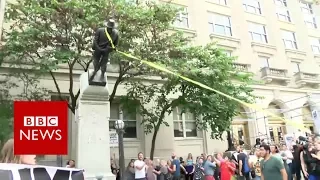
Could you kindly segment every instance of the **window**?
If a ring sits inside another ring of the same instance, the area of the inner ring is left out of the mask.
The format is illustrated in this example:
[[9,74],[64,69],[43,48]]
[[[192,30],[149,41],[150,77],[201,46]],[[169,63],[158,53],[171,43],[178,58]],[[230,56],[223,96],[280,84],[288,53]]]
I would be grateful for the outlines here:
[[317,28],[317,25],[315,16],[314,16],[312,7],[311,3],[308,3],[304,1],[300,1],[300,6],[302,13],[303,11],[304,17],[304,21],[308,28]]
[[313,11],[311,3],[308,3],[304,1],[300,1],[300,7],[302,12],[308,14],[313,14]]
[[209,1],[214,3],[223,5],[227,5],[227,0],[209,0]]
[[261,64],[261,68],[268,67],[270,67],[269,61],[269,57],[261,56],[259,56],[259,60]]
[[184,7],[183,10],[178,13],[176,19],[174,23],[174,26],[182,28],[189,28],[189,26],[188,11],[186,7]]
[[262,14],[260,3],[258,0],[243,0],[243,7],[245,10],[246,11],[250,13],[261,14]]
[[232,51],[228,50],[223,50],[223,53],[228,57],[232,57]]
[[253,23],[249,22],[249,33],[251,37],[252,41],[264,43],[268,43],[266,32],[265,26],[261,24]]
[[228,36],[232,36],[232,32],[231,25],[230,17],[222,15],[217,14],[209,13],[209,30],[210,32],[222,35]]
[[308,28],[315,28],[316,30],[317,26],[316,19],[313,15],[307,14],[305,14],[304,17],[304,21]]
[[115,130],[114,124],[116,120],[122,119],[125,123],[125,129],[124,138],[137,138],[137,125],[136,114],[129,114],[125,111],[122,110],[120,104],[118,103],[112,103],[110,107],[110,116],[109,125],[109,129],[113,129]]
[[188,112],[182,113],[182,109],[178,107],[176,107],[173,111],[174,132],[174,137],[184,137],[182,138],[191,137],[197,137],[197,131],[196,122],[194,114]]
[[287,9],[282,7],[278,7],[277,9],[277,13],[276,13],[279,20],[289,22],[291,22],[290,14],[288,10]]
[[320,39],[318,38],[312,37],[308,38],[310,39],[310,42],[313,53],[318,54],[320,54]]
[[285,0],[275,0],[275,4],[279,6],[283,6],[287,7],[287,1]]
[[296,62],[291,62],[292,70],[295,75],[297,73],[300,72],[300,63]]
[[285,47],[285,48],[290,49],[298,49],[296,39],[295,34],[294,32],[282,30],[282,36]]

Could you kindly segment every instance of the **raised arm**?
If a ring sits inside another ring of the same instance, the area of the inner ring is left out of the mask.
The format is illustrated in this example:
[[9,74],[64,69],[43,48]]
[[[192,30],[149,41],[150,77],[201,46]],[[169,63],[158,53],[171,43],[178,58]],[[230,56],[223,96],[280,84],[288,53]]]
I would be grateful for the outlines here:
[[213,157],[214,162],[216,162],[218,166],[221,166],[221,162],[214,156]]

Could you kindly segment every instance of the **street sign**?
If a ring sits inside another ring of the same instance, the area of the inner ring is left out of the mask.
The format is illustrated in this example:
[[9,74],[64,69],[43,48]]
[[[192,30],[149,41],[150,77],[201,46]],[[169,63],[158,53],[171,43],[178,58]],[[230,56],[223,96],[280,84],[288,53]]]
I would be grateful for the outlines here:
[[118,147],[118,133],[117,135],[116,131],[112,130],[109,131],[110,139],[110,147]]

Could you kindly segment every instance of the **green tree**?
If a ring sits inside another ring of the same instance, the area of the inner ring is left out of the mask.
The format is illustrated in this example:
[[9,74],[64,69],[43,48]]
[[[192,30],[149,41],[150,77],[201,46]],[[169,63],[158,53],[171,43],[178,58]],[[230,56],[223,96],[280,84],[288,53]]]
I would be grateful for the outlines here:
[[[195,114],[198,130],[211,130],[211,138],[222,139],[222,133],[229,130],[233,117],[238,114],[239,104],[235,101],[186,81],[171,75],[165,75],[159,72],[162,76],[163,80],[150,85],[145,83],[145,80],[140,80],[127,82],[128,92],[127,96],[123,97],[122,101],[129,113],[134,111],[137,106],[143,119],[146,134],[153,133],[151,147],[150,158],[153,158],[157,134],[161,125],[169,126],[166,116],[172,112],[174,108],[178,107],[182,109],[182,112],[189,112]],[[202,46],[189,47],[177,43],[173,50],[166,59],[161,61],[164,67],[170,67],[171,70],[191,79],[202,83],[217,90],[246,102],[253,102],[256,97],[252,94],[253,89],[248,86],[253,82],[252,78],[252,74],[236,72],[233,66],[234,58],[229,58],[219,49],[213,44]],[[177,99],[171,99],[176,95]]]
[[[0,135],[0,148],[7,139],[12,137],[13,131],[13,100],[30,100],[28,101],[36,100],[43,100],[48,98],[48,92],[45,88],[39,87],[39,81],[34,77],[23,71],[16,72],[14,71],[5,75],[1,75],[1,79],[4,79],[0,83],[0,130],[1,128]],[[13,94],[9,91],[14,91],[14,95],[10,95]],[[0,68],[5,68],[3,67],[0,66]],[[19,89],[19,91],[16,90]]]
[[[125,52],[129,52],[135,56],[145,58],[150,54],[158,52],[157,49],[167,49],[171,44],[173,40],[169,39],[159,39],[156,33],[168,27],[176,15],[176,9],[167,4],[143,3],[139,1],[116,0],[110,1],[100,0],[92,1],[76,0],[60,1],[26,0],[18,0],[12,3],[8,2],[6,13],[5,20],[12,23],[10,30],[4,30],[4,39],[7,43],[3,44],[1,55],[2,59],[10,59],[10,63],[17,68],[25,68],[27,63],[31,73],[36,73],[38,77],[49,74],[61,99],[63,98],[56,71],[64,69],[69,75],[69,84],[68,91],[70,99],[69,108],[74,114],[77,106],[77,100],[80,94],[80,89],[75,88],[75,81],[74,72],[87,72],[91,61],[92,49],[92,37],[96,29],[103,26],[103,22],[108,18],[113,17],[118,23],[118,28],[120,32],[120,43],[117,49]],[[121,83],[150,71],[138,62],[129,59],[114,52],[111,56],[111,69],[117,75],[113,90],[110,94],[109,101],[112,103],[115,98],[117,89]],[[159,41],[163,41],[160,48]]]
[[6,81],[2,81],[1,83],[0,81],[0,127],[1,131],[0,132],[0,148],[1,148],[3,143],[9,138],[13,131],[12,125],[13,111],[13,106],[12,104],[11,97],[8,90],[9,89],[8,85],[9,85]]

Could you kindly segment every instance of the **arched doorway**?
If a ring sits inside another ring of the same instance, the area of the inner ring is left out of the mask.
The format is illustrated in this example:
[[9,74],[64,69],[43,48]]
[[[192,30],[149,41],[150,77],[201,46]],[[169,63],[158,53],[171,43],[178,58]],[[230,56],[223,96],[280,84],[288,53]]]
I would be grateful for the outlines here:
[[[280,118],[272,117],[269,116],[268,119],[269,131],[270,135],[270,139],[272,143],[279,144],[282,142],[283,142],[283,136],[285,135],[286,131],[285,125],[286,126],[285,122],[281,119]],[[268,110],[279,117],[284,117],[284,115],[282,109],[278,103],[272,102],[271,102],[268,107]]]
[[312,116],[312,112],[309,104],[307,103],[303,105],[302,110],[302,120],[305,128],[310,129],[311,132],[315,131],[314,130],[314,122]]
[[250,138],[249,134],[248,123],[249,115],[243,107],[240,107],[239,110],[240,113],[236,116],[233,119],[231,127],[231,134],[234,141],[233,143],[236,145],[242,144],[249,145],[250,143]]

